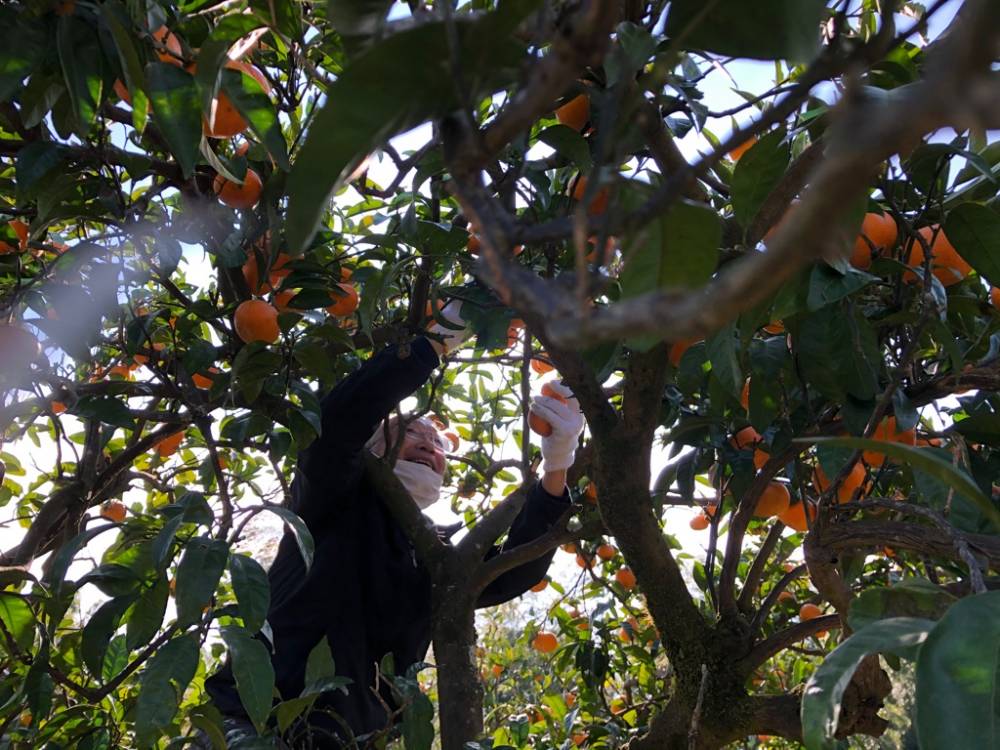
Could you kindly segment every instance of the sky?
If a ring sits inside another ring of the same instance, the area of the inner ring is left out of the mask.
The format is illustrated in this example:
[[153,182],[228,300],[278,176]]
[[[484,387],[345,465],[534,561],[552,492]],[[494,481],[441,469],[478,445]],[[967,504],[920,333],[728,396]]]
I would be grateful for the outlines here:
[[[735,88],[759,94],[771,87],[775,67],[769,62],[736,61],[709,74],[702,87],[706,95],[705,103],[713,110],[722,110],[744,103]],[[685,551],[699,557],[707,540],[707,532],[694,532],[687,525],[694,512],[689,508],[674,508],[666,510],[667,529],[678,537]],[[212,271],[209,259],[200,247],[189,245],[185,247],[183,266],[188,281],[204,287],[211,281]],[[43,442],[41,449],[25,441],[4,447],[20,460],[32,476],[36,468],[52,464],[53,446]],[[0,548],[7,549],[19,540],[24,531],[9,520],[16,506],[11,502],[0,513]],[[420,147],[430,136],[430,126],[424,125],[394,138],[392,144],[402,154]],[[550,574],[569,585],[581,575],[571,556],[559,552]],[[690,161],[709,148],[708,140],[693,130],[677,143]],[[254,525],[259,531],[258,542],[271,547],[265,540],[273,540],[280,531],[280,525],[271,514],[261,514]],[[377,183],[386,184],[391,181],[395,170],[390,159],[376,156],[370,166],[370,175]],[[950,0],[932,21],[930,37],[935,37],[951,18],[960,3],[956,0]],[[450,496],[428,509],[427,514],[437,523],[448,523],[459,519],[449,509]],[[729,117],[719,120],[710,120],[707,126],[718,138],[727,135],[732,125]],[[652,475],[654,479],[667,460],[667,450],[654,450]],[[92,586],[85,589],[83,609],[87,610],[102,598]],[[97,539],[89,550],[96,557],[115,535],[108,533]],[[500,457],[517,455],[518,447],[508,439]],[[74,564],[73,574],[82,574],[91,564],[85,560]],[[393,9],[393,17],[401,17],[407,13],[404,5],[398,2]],[[531,153],[532,158],[544,157],[547,147],[539,144]],[[142,490],[134,490],[125,499],[126,503],[142,499]],[[755,110],[749,108],[736,118],[740,124],[745,123]],[[543,602],[556,596],[550,589],[536,596]],[[831,100],[834,94],[832,87],[828,85],[822,94]],[[912,21],[899,17],[899,28],[906,28]],[[542,379],[534,378],[533,390],[539,390]],[[119,145],[128,147],[123,134],[118,134]],[[42,561],[33,566],[37,571]],[[14,478],[23,484],[24,478]]]

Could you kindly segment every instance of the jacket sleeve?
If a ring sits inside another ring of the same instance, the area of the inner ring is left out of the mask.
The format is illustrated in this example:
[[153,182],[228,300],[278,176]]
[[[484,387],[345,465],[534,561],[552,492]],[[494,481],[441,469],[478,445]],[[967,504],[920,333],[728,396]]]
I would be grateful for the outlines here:
[[421,337],[408,344],[388,346],[334,387],[321,403],[321,435],[300,454],[292,507],[308,523],[318,521],[338,503],[354,495],[362,472],[362,451],[366,442],[399,401],[410,395],[426,381],[440,361],[429,341]]
[[[569,493],[565,488],[562,496],[553,496],[546,492],[539,481],[530,490],[524,505],[512,524],[503,546],[494,545],[484,558],[488,560],[505,551],[529,542],[549,531],[569,506]],[[544,555],[510,570],[496,578],[485,588],[477,602],[477,607],[493,606],[520,596],[536,584],[545,576],[555,553],[554,549]]]

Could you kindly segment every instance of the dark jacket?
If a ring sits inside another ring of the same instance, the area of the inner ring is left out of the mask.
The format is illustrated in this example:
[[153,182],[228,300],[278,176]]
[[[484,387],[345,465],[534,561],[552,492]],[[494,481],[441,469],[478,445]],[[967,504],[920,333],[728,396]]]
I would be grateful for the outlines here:
[[[430,578],[415,558],[412,546],[363,475],[362,451],[367,440],[396,404],[426,382],[439,359],[425,338],[407,344],[388,347],[335,387],[322,402],[322,435],[301,455],[292,489],[293,508],[306,522],[315,540],[315,559],[308,573],[291,533],[286,531],[269,574],[272,595],[268,619],[273,635],[273,663],[282,700],[296,697],[302,692],[307,655],[326,634],[338,674],[353,679],[348,695],[337,692],[323,696],[316,706],[334,710],[359,735],[385,727],[387,715],[370,688],[375,684],[375,665],[387,653],[393,653],[397,674],[424,658],[430,642]],[[568,492],[557,498],[535,483],[503,546],[510,548],[527,542],[548,531],[569,505]],[[551,553],[503,574],[489,585],[477,603],[480,607],[498,604],[519,596],[544,577],[553,557]],[[207,680],[208,691],[223,714],[240,715],[243,710],[228,666]],[[309,723],[336,731],[336,724],[327,716],[314,712]],[[495,556],[501,550],[495,545],[486,557]]]

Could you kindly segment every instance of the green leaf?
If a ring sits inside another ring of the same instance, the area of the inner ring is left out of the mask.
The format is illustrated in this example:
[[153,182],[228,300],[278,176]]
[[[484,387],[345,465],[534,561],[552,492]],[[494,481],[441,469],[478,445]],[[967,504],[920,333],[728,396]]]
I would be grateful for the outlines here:
[[203,610],[210,602],[226,564],[229,551],[226,541],[204,537],[195,537],[188,541],[177,570],[175,592],[177,604],[177,622],[181,627],[195,622],[201,617]]
[[134,45],[132,36],[129,32],[130,20],[124,7],[116,0],[108,0],[101,5],[101,16],[112,33],[124,76],[124,84],[130,93],[133,125],[137,132],[143,133],[148,117],[149,101],[146,92],[147,86],[140,56]]
[[232,554],[229,560],[229,565],[232,583],[239,607],[240,614],[248,631],[255,632],[261,628],[267,615],[270,602],[270,588],[266,572],[253,558],[238,554]]
[[50,711],[54,689],[53,680],[48,671],[49,661],[49,649],[47,644],[35,658],[25,677],[25,692],[27,699],[28,708],[34,717],[46,717]]
[[18,203],[22,203],[33,198],[40,183],[59,168],[68,157],[67,149],[62,145],[46,141],[33,141],[19,151],[17,157],[15,174]]
[[321,691],[324,683],[331,679],[336,677],[336,671],[335,664],[327,638],[324,636],[311,651],[307,660],[304,683],[303,696],[314,694]]
[[95,677],[101,679],[103,672],[103,666],[111,638],[117,629],[122,616],[135,599],[134,595],[127,595],[107,601],[90,617],[82,632],[80,652],[84,662]]
[[972,203],[966,203],[958,206],[948,214],[944,228],[944,233],[960,256],[968,262],[978,273],[992,285],[1000,287],[1000,214],[985,206]]
[[24,79],[34,70],[43,59],[51,43],[40,19],[13,6],[0,10],[0,49],[4,50],[0,57],[0,101],[6,101],[22,87]]
[[35,618],[30,606],[24,598],[16,594],[4,592],[0,594],[0,620],[22,650],[30,650],[34,641],[35,631],[34,633]]
[[802,702],[801,713],[804,744],[808,750],[832,750],[837,746],[834,736],[840,711],[841,699],[858,665],[867,654],[886,652],[902,656],[909,654],[923,642],[934,625],[933,621],[916,618],[891,618],[876,622],[856,632],[834,650],[813,674],[806,685]]
[[58,22],[56,39],[60,62],[76,122],[75,129],[81,137],[86,136],[96,119],[98,105],[101,99],[102,77],[101,63],[103,56],[96,30],[74,14],[61,16]]
[[539,133],[538,140],[548,145],[575,164],[582,173],[589,173],[593,165],[590,150],[586,140],[574,129],[562,124],[558,124],[549,127]]
[[197,87],[193,77],[181,68],[162,62],[148,63],[145,69],[149,95],[158,126],[180,167],[185,178],[190,177],[197,161],[202,135],[202,116]]
[[[405,702],[403,707],[402,724],[402,732],[405,750],[430,750],[434,739],[434,728],[433,723],[434,707],[431,701],[420,689],[418,682],[414,679],[395,679],[394,684],[402,694]],[[524,740],[519,746],[526,746],[527,735]]]
[[1000,672],[1000,592],[992,591],[964,599],[953,605],[934,628],[921,648],[917,662],[916,727],[919,744],[923,748],[1000,748],[1000,703],[998,699],[998,679]]
[[267,648],[262,642],[253,638],[246,629],[235,626],[222,627],[222,635],[229,649],[232,662],[232,670],[241,702],[249,717],[259,731],[262,731],[271,709],[274,687],[275,674]]
[[856,449],[869,450],[880,452],[891,458],[920,470],[947,484],[974,504],[996,527],[1000,530],[1000,513],[990,499],[986,497],[969,475],[932,452],[899,443],[849,437],[831,437],[827,438],[797,439],[792,442],[839,445]]
[[252,15],[242,14],[232,14],[222,17],[212,30],[208,38],[202,44],[197,55],[195,78],[201,90],[203,111],[209,113],[213,99],[217,96],[221,78],[220,74],[227,59],[227,53],[235,42],[261,27],[262,21]]
[[127,625],[126,644],[130,651],[150,642],[155,636],[163,622],[169,595],[169,584],[165,575],[160,575],[152,586],[146,588],[140,596],[128,617]]
[[318,693],[313,695],[302,696],[283,701],[276,706],[274,710],[277,721],[277,725],[280,732],[285,732],[299,716],[309,711],[314,703],[319,697]]
[[878,280],[877,276],[851,269],[846,273],[842,274],[822,262],[814,266],[810,274],[807,304],[810,311],[815,311],[842,299]]
[[772,60],[782,59],[798,62],[808,61],[818,52],[820,43],[820,23],[824,14],[825,0],[756,0],[750,13],[746,3],[741,0],[720,0],[710,5],[698,0],[672,0],[665,31],[670,38],[683,37],[679,40],[685,49],[701,50],[727,56]]
[[105,524],[100,526],[92,527],[82,532],[61,547],[53,557],[43,578],[43,582],[52,590],[55,598],[60,597],[66,584],[65,577],[69,567],[77,553],[98,534],[108,530],[117,528],[117,524]]
[[878,389],[877,364],[881,362],[876,333],[869,322],[861,314],[850,315],[849,309],[842,307],[825,307],[809,315],[802,316],[798,326],[793,332],[793,346],[800,365],[808,380],[828,397],[841,402],[849,394],[862,401],[873,397]]
[[431,118],[447,115],[461,106],[455,91],[463,87],[473,98],[494,92],[519,76],[524,48],[510,33],[537,4],[537,0],[501,0],[497,11],[472,20],[456,19],[457,57],[461,62],[462,87],[457,87],[453,79],[447,25],[442,21],[431,21],[393,35],[377,43],[350,62],[326,93],[326,102],[313,121],[288,179],[289,208],[286,219],[287,241],[293,253],[307,247],[327,207],[328,198],[369,153],[390,138]]
[[82,418],[95,419],[110,425],[130,429],[134,427],[134,420],[125,403],[111,396],[86,396],[80,398],[72,409],[72,413]]
[[872,588],[861,592],[851,603],[848,619],[848,623],[853,630],[858,630],[880,620],[899,617],[913,617],[931,620],[938,620],[955,601],[955,597],[942,588],[925,579],[915,578],[907,578],[892,586]]
[[251,130],[265,146],[280,168],[286,172],[290,169],[286,142],[274,106],[260,84],[251,76],[241,71],[223,69],[221,77],[221,88],[247,122]]
[[283,362],[282,357],[278,352],[271,350],[262,342],[253,342],[243,347],[238,354],[234,361],[231,375],[234,387],[238,389],[251,404],[256,400],[262,389],[265,380],[279,370]]
[[303,559],[307,573],[313,561],[315,547],[313,537],[304,522],[299,516],[289,509],[274,505],[268,505],[266,509],[282,518],[291,530]]
[[665,216],[649,225],[628,240],[626,253],[631,254],[621,274],[622,298],[634,297],[657,288],[697,288],[710,279],[718,263],[718,250],[721,239],[721,222],[717,213],[708,207],[683,200],[673,204]]
[[739,394],[745,381],[737,355],[737,349],[739,342],[735,332],[734,324],[730,323],[705,342],[709,360],[712,365],[712,373],[719,382],[733,395]]
[[327,9],[327,19],[341,36],[372,36],[380,31],[393,0],[328,0]]
[[738,161],[734,170],[731,186],[734,217],[744,229],[748,228],[767,197],[783,176],[790,160],[790,152],[788,144],[784,140],[785,132],[778,130],[761,137]]
[[139,747],[149,747],[169,728],[173,721],[184,692],[194,676],[200,659],[198,639],[194,633],[171,639],[151,657],[139,680],[139,694],[135,706],[135,731]]

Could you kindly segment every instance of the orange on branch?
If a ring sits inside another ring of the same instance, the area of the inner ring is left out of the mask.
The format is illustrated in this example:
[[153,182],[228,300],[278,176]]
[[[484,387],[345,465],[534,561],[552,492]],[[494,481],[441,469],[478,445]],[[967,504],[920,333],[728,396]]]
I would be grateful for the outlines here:
[[535,636],[531,644],[534,649],[542,653],[550,653],[554,651],[558,648],[558,641],[555,635],[549,632],[542,631]]
[[593,558],[585,556],[581,553],[578,553],[575,558],[577,566],[584,569],[591,569],[593,566]]
[[340,282],[336,285],[336,289],[340,292],[332,291],[330,296],[334,303],[325,308],[328,313],[334,316],[343,317],[353,314],[357,309],[359,305],[359,296],[357,290],[353,284]]
[[787,511],[790,505],[790,494],[786,486],[779,482],[771,481],[761,494],[754,511],[754,516],[760,518],[776,516]]
[[753,461],[755,469],[760,470],[770,459],[770,454],[760,448],[755,448],[754,450]]
[[635,588],[637,581],[636,576],[629,567],[626,566],[619,569],[615,574],[615,581],[627,590],[631,590]]
[[787,591],[783,591],[778,594],[777,601],[780,603],[794,603],[795,599],[794,595]]
[[607,561],[613,559],[617,552],[614,546],[607,544],[602,544],[597,547],[596,552],[597,556],[602,560]]
[[803,532],[807,530],[808,526],[806,518],[806,509],[808,506],[809,522],[815,521],[816,513],[815,506],[809,505],[804,501],[797,502],[799,503],[792,504],[783,512],[776,516],[783,524],[796,531]]
[[251,209],[259,202],[262,192],[262,181],[257,172],[248,168],[242,184],[229,180],[220,174],[216,175],[212,188],[222,203],[234,209],[245,210]]
[[578,131],[582,131],[590,119],[590,105],[589,98],[584,94],[580,94],[567,102],[555,110],[555,114],[559,123]]
[[696,531],[701,531],[707,529],[711,523],[711,519],[705,512],[699,512],[689,520],[689,524],[690,528]]
[[[242,267],[242,273],[252,294],[260,294],[269,292],[279,285],[282,279],[289,274],[291,269],[284,267],[291,260],[291,256],[280,252],[274,260],[268,273],[268,278],[267,282],[261,281],[261,268],[257,260],[256,253],[251,253],[247,260]],[[266,244],[262,249],[263,254],[266,258],[270,252]]]
[[757,143],[757,136],[752,136],[741,143],[729,152],[728,156],[732,161],[736,162],[751,148]]
[[154,446],[157,453],[161,458],[166,458],[174,454],[178,449],[186,434],[182,430],[160,440]]
[[[212,103],[209,118],[203,122],[203,130],[208,137],[217,138],[228,138],[239,134],[247,129],[248,124],[225,93],[220,90]],[[226,68],[239,71],[254,78],[266,94],[270,94],[270,85],[261,71],[251,64],[240,61],[229,61],[225,64]]]
[[220,369],[213,367],[209,367],[207,371],[208,374],[194,373],[192,376],[192,381],[196,388],[204,390],[210,390],[214,381],[214,376],[220,373]]
[[584,490],[584,497],[587,502],[591,504],[596,504],[598,495],[596,484],[590,480]]
[[895,243],[898,231],[894,219],[888,214],[870,212],[865,215],[863,220],[860,233],[855,240],[854,246],[850,262],[856,269],[867,270],[871,267],[873,247],[876,255],[884,251],[892,248]]
[[570,542],[562,545],[560,545],[560,549],[570,554],[576,554],[577,549],[574,543]]
[[[531,430],[543,437],[549,436],[552,432],[552,427],[546,420],[530,411],[529,408],[529,426]],[[567,399],[553,389],[550,383],[546,383],[542,386],[541,395],[551,397],[560,402],[566,403]]]
[[763,331],[771,335],[777,335],[785,333],[785,327],[782,320],[774,321],[762,327]]
[[116,523],[122,523],[126,517],[126,506],[121,502],[112,500],[106,502],[101,505],[100,516]]
[[178,67],[183,67],[183,61],[180,59],[182,54],[182,47],[179,39],[165,26],[161,26],[152,32],[152,36],[165,50],[157,50],[157,57],[163,62]]
[[[856,490],[862,486],[867,475],[863,465],[859,462],[854,464],[849,473],[837,490],[837,497],[840,504],[850,502]],[[818,492],[823,494],[829,488],[830,482],[820,466],[816,466],[815,470],[814,483]]]
[[241,303],[237,308],[234,314],[234,327],[238,336],[245,342],[261,341],[267,343],[273,343],[280,337],[280,328],[278,324],[278,310],[263,300],[248,300]]
[[677,368],[685,352],[693,345],[702,339],[686,339],[673,343],[668,350],[668,360],[673,367]]
[[[899,443],[912,446],[916,445],[916,434],[913,428],[901,432],[897,430],[895,417],[886,417],[875,429],[872,439],[882,441]],[[884,454],[875,450],[865,450],[862,455],[865,461],[869,466],[880,467],[887,458]]]
[[823,612],[821,608],[815,604],[811,603],[805,603],[800,607],[799,616],[802,621],[806,621],[814,619],[823,615]]
[[61,414],[66,412],[67,408],[66,404],[62,402],[57,400],[50,401],[50,408],[53,414]]
[[548,587],[549,583],[548,578],[544,578],[538,582],[538,583],[531,587],[530,591],[538,593]]
[[[930,246],[932,272],[946,288],[963,280],[972,270],[971,266],[961,257],[945,235],[938,224],[918,229],[917,233]],[[917,272],[906,270],[902,279],[908,283],[922,282],[923,278],[922,268],[925,258],[923,244],[917,240],[911,240],[908,246],[909,250],[908,265],[917,269]]]
[[530,361],[530,367],[536,374],[543,375],[554,370],[553,366],[541,359],[533,358]]
[[729,442],[737,449],[742,450],[750,448],[761,442],[763,438],[751,425],[736,432]]
[[[602,187],[597,192],[592,199],[587,208],[587,213],[591,215],[598,215],[605,212],[609,202],[610,194],[607,187]],[[582,201],[586,195],[588,180],[586,176],[580,174],[572,190],[572,197],[578,201]]]
[[749,402],[750,380],[748,377],[745,382],[741,391],[740,398],[740,403],[745,412],[749,410]]

